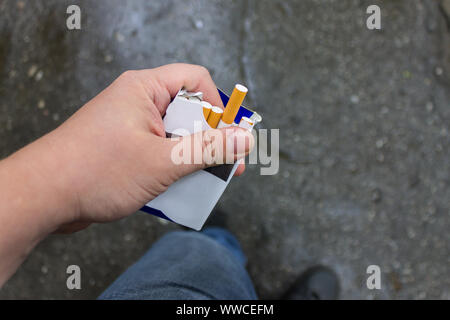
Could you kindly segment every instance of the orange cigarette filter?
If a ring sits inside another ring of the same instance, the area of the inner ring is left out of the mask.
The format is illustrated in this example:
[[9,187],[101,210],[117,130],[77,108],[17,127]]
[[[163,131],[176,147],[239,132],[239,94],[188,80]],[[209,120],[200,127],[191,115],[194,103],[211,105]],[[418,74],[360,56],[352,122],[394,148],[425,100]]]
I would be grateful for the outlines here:
[[205,101],[203,101],[202,104],[203,108],[203,112],[205,120],[207,120],[212,108],[212,105],[209,103]]
[[217,126],[222,117],[222,116],[224,112],[221,108],[217,107],[212,107],[209,116],[207,120],[208,123],[211,128],[217,128]]
[[227,104],[223,115],[222,120],[226,125],[231,125],[234,121],[239,110],[239,109],[243,102],[248,91],[248,90],[245,86],[238,84],[237,84],[234,89]]

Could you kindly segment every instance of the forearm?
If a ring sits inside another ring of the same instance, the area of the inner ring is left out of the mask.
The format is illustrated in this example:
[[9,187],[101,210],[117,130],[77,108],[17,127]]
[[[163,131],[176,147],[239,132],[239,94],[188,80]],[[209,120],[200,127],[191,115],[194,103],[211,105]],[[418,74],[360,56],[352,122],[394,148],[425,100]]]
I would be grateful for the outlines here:
[[53,232],[61,225],[70,221],[73,211],[65,208],[71,207],[69,203],[64,204],[65,201],[70,201],[66,189],[62,186],[65,184],[61,166],[53,155],[55,147],[51,137],[47,136],[42,138],[0,162],[0,287],[11,276],[37,243]]

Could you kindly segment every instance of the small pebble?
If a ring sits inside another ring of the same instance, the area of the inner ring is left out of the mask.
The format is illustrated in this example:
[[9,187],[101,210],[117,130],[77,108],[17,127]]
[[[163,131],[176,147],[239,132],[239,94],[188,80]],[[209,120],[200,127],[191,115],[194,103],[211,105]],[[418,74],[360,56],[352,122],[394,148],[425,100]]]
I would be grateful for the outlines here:
[[125,38],[121,33],[117,32],[115,35],[116,40],[119,42],[123,42],[125,39]]
[[105,55],[104,61],[107,63],[109,63],[113,61],[113,56],[109,54]]
[[47,274],[48,272],[48,267],[44,265],[41,267],[41,271],[43,274]]
[[376,146],[379,150],[380,149],[385,145],[385,140],[383,139],[378,139],[376,142]]
[[45,108],[46,104],[44,100],[42,99],[40,100],[39,100],[38,104],[38,108],[41,109]]
[[32,65],[28,71],[27,75],[28,75],[29,78],[32,78],[35,74],[37,72],[38,68],[36,65]]
[[354,104],[360,103],[359,102],[360,100],[358,96],[357,95],[353,95],[350,97],[350,101]]
[[196,28],[198,29],[202,29],[204,26],[203,21],[199,20],[195,20],[195,24],[194,22]]
[[38,71],[35,77],[36,82],[37,81],[40,81],[43,77],[44,74],[43,71]]

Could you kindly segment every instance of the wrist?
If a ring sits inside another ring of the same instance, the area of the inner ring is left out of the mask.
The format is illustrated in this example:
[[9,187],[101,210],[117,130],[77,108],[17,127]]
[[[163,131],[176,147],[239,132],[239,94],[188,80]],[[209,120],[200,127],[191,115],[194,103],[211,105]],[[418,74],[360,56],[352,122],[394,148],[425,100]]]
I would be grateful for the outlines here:
[[76,219],[76,196],[70,192],[70,182],[65,175],[66,171],[58,153],[58,147],[50,135],[47,135],[15,153],[0,163],[0,171],[7,185],[2,184],[1,189],[7,188],[6,195],[7,195],[6,204],[8,209],[21,214],[25,218],[36,224],[36,233],[46,235],[54,231],[61,225],[72,222]]

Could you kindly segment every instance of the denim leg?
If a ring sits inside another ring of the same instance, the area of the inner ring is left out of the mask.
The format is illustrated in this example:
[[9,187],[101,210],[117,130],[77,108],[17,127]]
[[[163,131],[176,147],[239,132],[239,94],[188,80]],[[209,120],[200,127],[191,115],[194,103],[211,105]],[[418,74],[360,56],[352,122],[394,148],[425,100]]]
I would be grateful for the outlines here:
[[202,233],[213,239],[224,246],[238,259],[241,264],[245,267],[247,260],[237,239],[228,231],[222,228],[216,227],[209,227],[202,231]]
[[253,285],[245,268],[245,258],[236,239],[229,232],[219,228],[206,229],[203,233],[187,231],[172,232],[159,239],[141,259],[127,270],[101,295],[98,299],[188,299],[257,299]]

